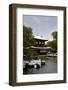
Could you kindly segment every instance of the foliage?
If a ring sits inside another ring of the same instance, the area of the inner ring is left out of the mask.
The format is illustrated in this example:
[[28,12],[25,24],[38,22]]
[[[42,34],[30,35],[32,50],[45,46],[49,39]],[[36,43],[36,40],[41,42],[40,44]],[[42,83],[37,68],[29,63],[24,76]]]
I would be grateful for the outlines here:
[[57,52],[57,32],[52,32],[53,40],[48,42],[47,45],[52,48],[52,52]]
[[27,27],[23,26],[23,45],[24,47],[28,47],[31,46],[33,37],[32,34],[32,29],[29,27]]
[[36,56],[37,58],[38,56],[37,52],[31,49],[27,49],[29,50],[24,50],[26,51],[25,56],[26,54],[25,59],[27,60],[31,60],[36,58],[37,60]]
[[55,31],[56,32],[52,32],[53,39],[56,39],[57,41],[57,32]]
[[30,60],[36,56],[37,56],[37,55],[36,51],[35,51],[31,49],[30,50],[30,46],[34,45],[34,41],[32,33],[32,28],[24,26],[23,27],[23,52],[25,57],[23,58],[29,60]]
[[48,42],[48,46],[52,48],[52,52],[57,52],[57,41],[55,40],[50,41]]

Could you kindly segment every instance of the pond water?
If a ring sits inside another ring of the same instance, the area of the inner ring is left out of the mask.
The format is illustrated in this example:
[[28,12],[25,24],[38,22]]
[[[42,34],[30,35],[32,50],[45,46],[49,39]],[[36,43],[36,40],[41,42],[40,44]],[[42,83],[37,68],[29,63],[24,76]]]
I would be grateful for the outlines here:
[[45,74],[50,73],[57,73],[57,57],[48,57],[48,59],[44,61],[46,61],[46,64],[41,66],[41,67],[37,69],[33,68],[29,68],[25,70],[23,74],[25,75],[32,74],[43,74],[47,73]]

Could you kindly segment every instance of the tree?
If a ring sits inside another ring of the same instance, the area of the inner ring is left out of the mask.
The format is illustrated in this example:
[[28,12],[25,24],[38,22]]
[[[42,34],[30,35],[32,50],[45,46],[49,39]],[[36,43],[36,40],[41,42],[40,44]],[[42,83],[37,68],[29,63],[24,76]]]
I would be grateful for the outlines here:
[[32,29],[29,27],[27,27],[23,26],[23,45],[24,47],[28,47],[31,46],[33,38],[32,33]]
[[57,41],[55,40],[50,41],[48,42],[48,46],[52,48],[52,52],[57,52]]
[[27,60],[31,60],[36,58],[37,56],[38,58],[38,55],[36,51],[32,49],[27,49],[29,50],[24,50],[26,51],[25,58]]
[[35,42],[32,34],[32,28],[24,26],[23,27],[23,52],[24,58],[23,56],[24,60],[27,59],[25,60],[30,60],[36,56],[37,56],[37,52],[31,49],[30,47],[33,45],[34,45]]
[[57,41],[57,32],[55,31],[56,32],[52,32],[53,39],[56,39]]
[[57,32],[52,32],[53,40],[48,42],[47,45],[52,48],[52,52],[57,52]]

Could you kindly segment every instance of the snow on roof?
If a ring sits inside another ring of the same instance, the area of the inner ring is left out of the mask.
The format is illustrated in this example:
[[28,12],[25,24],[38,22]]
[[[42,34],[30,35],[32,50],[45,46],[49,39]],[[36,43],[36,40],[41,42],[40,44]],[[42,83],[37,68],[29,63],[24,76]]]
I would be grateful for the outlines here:
[[44,38],[46,37],[41,36],[34,36],[35,39],[38,39],[47,41],[49,41]]

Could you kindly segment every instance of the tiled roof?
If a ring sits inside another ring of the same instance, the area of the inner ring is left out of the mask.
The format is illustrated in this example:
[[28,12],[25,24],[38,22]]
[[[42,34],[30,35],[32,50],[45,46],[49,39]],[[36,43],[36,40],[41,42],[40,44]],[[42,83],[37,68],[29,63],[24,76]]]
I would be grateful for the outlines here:
[[45,37],[39,36],[34,36],[35,39],[38,39],[48,41]]

